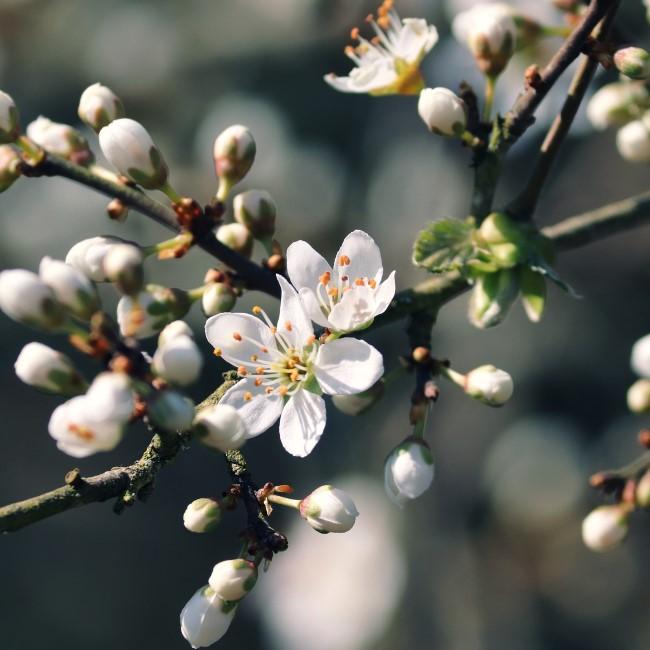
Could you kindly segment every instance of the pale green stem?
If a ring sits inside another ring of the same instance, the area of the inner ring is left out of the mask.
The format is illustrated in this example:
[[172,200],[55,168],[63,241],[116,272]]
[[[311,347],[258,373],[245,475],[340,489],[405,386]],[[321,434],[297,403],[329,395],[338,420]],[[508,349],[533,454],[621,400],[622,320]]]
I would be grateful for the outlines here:
[[44,156],[44,151],[25,135],[20,135],[15,143],[19,148],[22,151],[33,161],[40,161]]
[[98,165],[94,164],[89,166],[88,165],[88,170],[94,175],[114,183],[120,183],[119,176],[110,170]]
[[386,372],[381,380],[385,388],[391,384],[406,373],[406,367],[400,364],[387,373]]
[[293,499],[285,497],[276,494],[272,494],[267,497],[269,502],[279,505],[281,505],[298,510],[301,501],[297,499]]
[[163,186],[159,188],[173,203],[179,203],[183,197],[173,188],[169,182],[166,182]]
[[563,38],[567,38],[572,32],[572,28],[564,26],[541,26],[541,35],[548,37],[558,36]]
[[188,231],[166,240],[142,248],[143,254],[147,257],[164,251],[191,244],[193,240],[193,236]]
[[428,399],[425,413],[423,417],[415,423],[412,435],[418,438],[424,438],[424,435],[431,410],[431,403]]
[[451,368],[441,365],[440,368],[440,374],[460,387],[464,389],[465,384],[466,376],[456,371]]
[[483,122],[490,122],[491,120],[492,109],[494,101],[495,88],[498,77],[494,75],[486,75],[485,100],[483,114]]
[[195,302],[201,299],[203,295],[207,289],[209,285],[203,285],[193,289],[187,290],[187,295],[191,302]]

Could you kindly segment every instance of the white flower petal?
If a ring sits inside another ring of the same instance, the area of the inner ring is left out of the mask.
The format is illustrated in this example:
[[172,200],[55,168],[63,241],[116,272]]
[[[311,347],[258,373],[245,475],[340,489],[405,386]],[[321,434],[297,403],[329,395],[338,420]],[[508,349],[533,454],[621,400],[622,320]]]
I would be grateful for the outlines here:
[[291,282],[298,291],[304,288],[313,288],[317,286],[320,276],[327,272],[332,273],[332,269],[325,259],[317,252],[305,241],[299,240],[291,244],[286,251],[287,274]]
[[[380,250],[372,237],[363,231],[355,230],[346,236],[334,260],[334,271],[339,277],[345,275],[349,277],[351,284],[358,278],[373,279],[379,283],[383,273],[382,263]],[[349,264],[341,265],[342,259],[346,261],[346,256],[349,260]]]
[[363,67],[353,68],[348,77],[338,77],[333,74],[329,74],[324,77],[325,81],[335,89],[342,92],[359,93],[377,92],[394,85],[399,80],[399,76],[396,71],[392,58],[387,57],[385,58],[376,58],[367,63],[364,61]]
[[[237,367],[242,366],[255,367],[255,363],[250,357],[255,356],[262,360],[270,361],[272,357],[270,353],[277,349],[275,339],[268,326],[258,318],[249,314],[228,312],[215,315],[206,320],[205,328],[206,338],[215,349],[220,351],[221,356],[229,363]],[[270,352],[264,352],[261,347],[266,347]]]
[[318,442],[324,429],[326,421],[325,403],[322,397],[301,388],[291,397],[285,406],[280,421],[280,433],[281,441],[286,451],[295,456],[304,457],[310,453]]
[[377,289],[374,296],[375,304],[375,316],[384,313],[390,304],[395,294],[395,270],[388,277]]
[[314,290],[307,288],[301,288],[299,291],[300,298],[306,313],[311,320],[323,327],[329,327],[330,325],[327,316],[325,316],[321,308],[321,305]]
[[409,63],[419,63],[425,54],[431,50],[438,40],[438,32],[434,25],[429,26],[425,19],[411,18],[403,19],[403,26],[395,38],[395,49],[401,57]]
[[290,342],[293,347],[298,348],[302,348],[313,334],[313,328],[310,320],[305,311],[298,295],[295,290],[284,277],[278,275],[277,277],[282,292],[280,310],[277,326],[278,333],[285,339]]
[[332,329],[339,332],[350,332],[355,330],[370,322],[374,318],[375,312],[375,292],[367,286],[354,286],[345,292],[341,301],[334,306],[329,316],[329,324]]
[[359,393],[367,389],[375,383],[383,374],[383,359],[381,353],[372,346],[365,342],[354,338],[343,338],[325,344],[320,347],[314,365],[314,373],[319,384],[324,392],[331,395],[347,395]]
[[[246,377],[228,390],[219,402],[219,404],[232,406],[236,409],[244,422],[248,431],[248,438],[257,436],[269,429],[276,421],[282,411],[284,401],[282,397],[275,393],[270,395],[266,394],[263,386],[259,387],[255,386],[255,377]],[[244,399],[247,393],[252,395],[251,400]]]

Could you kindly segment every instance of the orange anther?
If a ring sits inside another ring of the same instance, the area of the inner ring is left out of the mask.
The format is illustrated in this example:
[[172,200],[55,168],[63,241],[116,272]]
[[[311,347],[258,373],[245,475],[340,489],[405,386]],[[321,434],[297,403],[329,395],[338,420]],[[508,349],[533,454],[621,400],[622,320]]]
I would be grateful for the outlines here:
[[239,376],[246,376],[248,375],[248,371],[247,370],[244,366],[240,366],[237,371]]
[[253,306],[252,311],[253,314],[258,315],[262,313],[262,311],[261,307],[257,306]]
[[316,337],[315,335],[311,335],[307,338],[306,345],[311,345],[316,341]]
[[351,29],[350,35],[351,39],[355,40],[358,39],[359,35],[359,28],[357,27],[355,27]]
[[354,282],[355,285],[358,286],[363,286],[364,284],[364,280],[361,278],[356,278]]
[[284,396],[287,394],[288,390],[287,386],[283,385],[282,385],[278,387],[278,394],[282,395],[280,396]]
[[222,354],[222,349],[220,348],[214,348],[213,353],[215,356],[220,357]]
[[242,340],[242,337],[240,333],[236,332],[233,332],[232,337],[233,335],[233,339],[239,342],[243,341]]
[[368,282],[368,285],[373,289],[375,289],[377,285],[377,284],[376,280],[372,279],[371,278]]
[[331,276],[330,272],[324,272],[319,278],[319,282],[325,286],[327,286],[331,280]]
[[273,392],[273,388],[271,387],[266,387],[265,389],[265,393],[267,394],[271,394]]
[[339,257],[339,265],[342,266],[349,265],[351,262],[350,258],[346,255],[344,254]]
[[265,369],[264,368],[260,366],[261,367],[257,367],[255,371],[257,375],[263,375],[265,371]]
[[327,292],[329,296],[333,297],[337,297],[338,295],[338,289],[334,287],[330,289]]
[[288,331],[292,331],[293,329],[293,327],[290,321],[288,321],[285,323],[285,327]]
[[243,396],[244,401],[251,401],[253,397],[252,393],[250,392],[245,392]]
[[254,354],[253,353],[250,357],[250,359],[252,362],[256,362],[258,360],[258,356]]
[[254,382],[255,386],[260,387],[262,383],[262,379],[260,378],[256,378]]
[[261,352],[266,353],[270,352],[269,351],[267,347],[263,346],[260,348]]

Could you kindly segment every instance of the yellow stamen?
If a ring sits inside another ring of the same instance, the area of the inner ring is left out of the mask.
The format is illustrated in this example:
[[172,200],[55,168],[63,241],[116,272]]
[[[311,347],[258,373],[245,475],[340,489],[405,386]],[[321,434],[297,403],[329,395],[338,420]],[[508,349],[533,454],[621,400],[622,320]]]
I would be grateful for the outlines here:
[[328,295],[334,297],[335,299],[338,295],[338,289],[334,287],[332,288],[327,291]]
[[262,313],[262,308],[256,305],[257,306],[253,306],[252,311],[253,314],[258,315]]
[[254,354],[250,356],[250,359],[252,362],[256,362],[258,360],[258,356]]
[[278,387],[278,392],[281,396],[285,396],[287,394],[288,390],[287,386],[286,386],[283,385]]
[[368,285],[373,289],[375,289],[377,285],[377,284],[376,280],[372,279],[368,281]]
[[220,357],[222,354],[222,349],[220,348],[214,348],[213,353],[215,356]]
[[292,381],[294,382],[298,381],[300,376],[298,371],[296,370],[294,370],[290,375],[291,382]]

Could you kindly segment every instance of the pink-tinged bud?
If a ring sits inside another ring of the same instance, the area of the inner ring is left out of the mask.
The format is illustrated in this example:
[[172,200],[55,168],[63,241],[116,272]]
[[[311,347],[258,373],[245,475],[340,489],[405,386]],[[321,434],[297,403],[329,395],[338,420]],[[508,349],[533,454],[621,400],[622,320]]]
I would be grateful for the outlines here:
[[95,83],[84,90],[80,98],[78,109],[78,114],[81,120],[98,133],[105,126],[117,119],[124,117],[125,113],[124,107],[120,99],[109,88],[98,83]]
[[252,590],[256,583],[258,575],[258,571],[256,565],[249,561],[242,559],[234,559],[221,562],[215,565],[209,579],[209,585],[219,597],[226,601],[237,601],[242,599],[248,592]]
[[441,87],[437,88],[426,88],[421,91],[418,103],[418,112],[428,129],[437,135],[450,136],[461,136],[465,130],[467,122],[467,108],[463,100],[450,90]]
[[252,133],[247,127],[240,125],[233,125],[222,132],[215,140],[213,150],[213,156],[216,174],[220,181],[217,198],[223,201],[228,195],[232,187],[244,178],[252,166],[256,152],[256,145]]
[[69,125],[55,122],[40,115],[36,120],[27,125],[26,132],[27,137],[47,152],[62,157],[80,165],[88,165],[94,162],[95,158],[87,141],[80,132]]
[[619,545],[626,536],[629,528],[628,522],[630,507],[624,504],[602,506],[596,508],[583,520],[582,529],[583,542],[589,549],[599,552],[604,552],[612,549]]
[[246,227],[257,240],[268,240],[273,237],[275,231],[276,205],[268,192],[263,190],[249,190],[235,196],[233,203],[233,210],[235,220]]
[[244,421],[236,409],[228,404],[215,404],[201,409],[197,414],[194,420],[194,426],[200,441],[205,445],[216,449],[224,453],[231,449],[238,449],[243,445],[248,437],[248,432]]
[[322,533],[341,533],[349,531],[353,526],[359,513],[354,503],[348,494],[341,490],[328,485],[319,487],[306,497],[300,501],[299,510],[300,514],[315,531]]
[[224,245],[234,250],[241,255],[245,257],[250,257],[253,249],[253,238],[251,232],[243,225],[237,222],[223,225],[218,228],[216,234],[216,238]]
[[233,619],[236,609],[236,604],[224,601],[207,584],[196,592],[184,607],[180,615],[181,633],[193,648],[201,648],[210,646],[215,643],[225,635]]
[[7,190],[20,176],[21,158],[17,151],[11,145],[2,144],[0,147],[0,192]]
[[214,530],[220,522],[222,513],[218,502],[209,498],[200,498],[190,503],[187,507],[183,515],[183,521],[185,528],[191,532],[198,533],[205,533]]
[[20,133],[20,128],[18,112],[16,105],[12,97],[3,91],[0,91],[0,144],[6,144],[14,142],[18,137]]
[[167,183],[168,175],[168,167],[160,151],[156,146],[146,129],[138,122],[129,118],[120,118],[103,127],[99,133],[100,146],[104,155],[108,160],[120,173],[146,189],[159,189]]
[[236,301],[236,295],[232,287],[224,283],[217,282],[209,285],[204,292],[201,299],[202,310],[207,317],[232,310]]
[[613,58],[616,69],[625,76],[635,80],[646,80],[650,75],[650,56],[648,52],[642,48],[636,47],[626,47],[616,51]]

